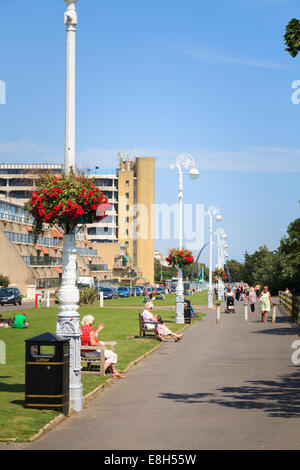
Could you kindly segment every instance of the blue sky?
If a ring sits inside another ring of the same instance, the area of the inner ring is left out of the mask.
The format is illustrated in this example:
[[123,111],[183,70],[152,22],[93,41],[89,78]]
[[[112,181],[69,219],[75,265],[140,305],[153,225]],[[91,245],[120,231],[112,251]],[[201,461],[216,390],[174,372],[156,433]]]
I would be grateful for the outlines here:
[[[300,58],[292,59],[284,50],[283,34],[288,21],[300,13],[300,3],[296,0],[137,0],[106,2],[95,0],[79,0],[77,4],[78,17],[77,42],[77,162],[79,167],[96,165],[107,167],[117,166],[117,151],[132,153],[135,147],[138,156],[156,156],[156,202],[172,204],[177,201],[177,175],[168,168],[180,153],[192,154],[201,175],[195,183],[185,178],[184,202],[203,205],[217,204],[223,215],[222,226],[228,235],[229,257],[243,260],[244,251],[252,252],[265,242],[270,249],[276,249],[290,221],[299,217],[300,129],[300,106],[292,103],[292,83],[300,78]],[[65,70],[65,28],[63,22],[65,3],[61,0],[0,0],[0,79],[6,83],[6,105],[0,105],[0,162],[63,162]],[[176,243],[157,240],[156,247],[164,252]],[[203,261],[207,262],[207,254],[203,254]],[[207,220],[204,232],[207,239]]]

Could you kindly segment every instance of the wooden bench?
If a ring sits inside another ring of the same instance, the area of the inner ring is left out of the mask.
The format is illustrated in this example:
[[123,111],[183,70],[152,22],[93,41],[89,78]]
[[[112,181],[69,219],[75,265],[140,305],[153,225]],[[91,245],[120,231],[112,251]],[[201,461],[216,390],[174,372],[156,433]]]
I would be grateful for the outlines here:
[[[139,336],[141,337],[145,337],[146,335],[146,333],[151,336],[154,335],[155,339],[158,339],[157,327],[157,323],[155,323],[148,321],[148,322],[143,320],[142,315],[143,314],[139,314],[139,327],[140,331]],[[153,329],[149,329],[145,326],[148,324],[154,326]]]
[[[114,353],[115,349],[116,341],[110,342],[103,342],[103,344],[94,346],[81,346],[81,364],[86,363],[87,370],[85,371],[82,370],[83,373],[100,374],[98,375],[105,376],[104,364],[105,366],[105,360],[104,353],[106,349],[111,349]],[[85,357],[83,351],[87,352],[89,350],[93,351],[98,350],[100,351],[100,357]],[[92,370],[93,366],[99,367],[98,373]]]

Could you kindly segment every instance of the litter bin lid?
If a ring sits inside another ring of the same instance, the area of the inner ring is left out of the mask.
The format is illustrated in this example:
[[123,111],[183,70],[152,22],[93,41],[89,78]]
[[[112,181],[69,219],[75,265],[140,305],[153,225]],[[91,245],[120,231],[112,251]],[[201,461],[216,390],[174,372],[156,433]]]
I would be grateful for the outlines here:
[[45,343],[64,342],[69,341],[69,340],[60,336],[56,335],[52,333],[47,332],[37,336],[30,338],[26,339],[25,342],[32,342]]

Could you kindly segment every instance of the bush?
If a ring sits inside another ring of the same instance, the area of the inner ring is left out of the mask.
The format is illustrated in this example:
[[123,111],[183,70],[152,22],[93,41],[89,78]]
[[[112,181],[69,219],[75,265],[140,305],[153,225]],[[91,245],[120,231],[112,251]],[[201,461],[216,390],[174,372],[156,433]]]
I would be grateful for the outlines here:
[[80,304],[86,304],[84,305],[91,304],[92,304],[97,300],[98,296],[98,292],[95,288],[91,287],[89,288],[84,288],[80,289]]
[[9,287],[7,286],[11,283],[10,282],[9,278],[5,276],[0,273],[0,286],[3,287]]

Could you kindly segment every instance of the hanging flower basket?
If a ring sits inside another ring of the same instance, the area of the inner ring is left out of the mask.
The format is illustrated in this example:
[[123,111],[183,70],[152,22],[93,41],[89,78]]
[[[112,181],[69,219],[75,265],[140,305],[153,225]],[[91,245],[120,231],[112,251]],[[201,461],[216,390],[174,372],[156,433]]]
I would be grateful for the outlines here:
[[212,272],[214,282],[218,281],[220,278],[224,281],[228,280],[227,279],[227,275],[225,270],[219,268]]
[[47,223],[51,226],[58,225],[67,233],[72,233],[77,225],[96,222],[102,220],[105,216],[105,211],[108,207],[107,200],[97,187],[94,186],[93,180],[82,175],[75,175],[72,170],[68,175],[64,174],[54,178],[52,174],[47,174],[41,177],[37,184],[37,190],[33,192],[31,198],[25,205],[33,217],[34,221],[33,226],[34,237],[36,242],[42,230],[43,223]]
[[194,262],[194,258],[192,252],[188,250],[184,250],[172,249],[169,253],[168,257],[166,259],[170,266],[171,265],[181,268],[185,266]]

